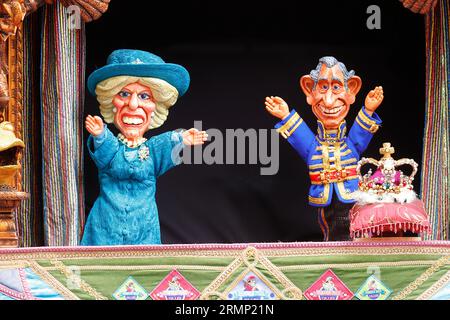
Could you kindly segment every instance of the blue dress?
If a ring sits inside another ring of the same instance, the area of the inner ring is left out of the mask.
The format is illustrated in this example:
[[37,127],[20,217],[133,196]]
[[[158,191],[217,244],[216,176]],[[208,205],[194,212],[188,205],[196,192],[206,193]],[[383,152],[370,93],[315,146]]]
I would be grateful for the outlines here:
[[[104,132],[100,137],[88,137],[88,150],[98,169],[99,175],[100,193],[91,210],[87,220],[81,245],[127,245],[150,244],[161,244],[160,227],[157,207],[155,199],[156,185],[156,179],[170,169],[181,162],[179,154],[183,145],[181,133],[172,131],[153,137],[137,148],[130,148],[119,141],[106,126]],[[144,157],[147,151],[148,156]]]

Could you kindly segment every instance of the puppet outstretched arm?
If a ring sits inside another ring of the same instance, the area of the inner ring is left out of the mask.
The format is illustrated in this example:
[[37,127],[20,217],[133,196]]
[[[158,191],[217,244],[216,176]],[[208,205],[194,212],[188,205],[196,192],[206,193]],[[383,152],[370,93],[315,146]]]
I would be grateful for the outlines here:
[[282,98],[270,96],[272,97],[266,97],[265,104],[266,110],[275,117],[279,118],[281,121],[276,124],[275,127],[280,134],[287,140],[302,158],[306,163],[315,139],[315,136],[303,120],[295,110],[290,111],[287,103]]

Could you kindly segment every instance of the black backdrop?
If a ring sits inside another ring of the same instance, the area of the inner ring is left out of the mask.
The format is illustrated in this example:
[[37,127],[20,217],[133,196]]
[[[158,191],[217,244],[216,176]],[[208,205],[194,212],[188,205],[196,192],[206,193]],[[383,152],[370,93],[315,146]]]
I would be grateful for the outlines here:
[[[351,125],[367,94],[374,86],[383,85],[386,99],[377,111],[384,123],[363,156],[378,157],[378,150],[382,142],[389,141],[396,147],[396,157],[411,157],[421,162],[424,115],[425,56],[424,17],[403,8],[400,2],[395,0],[375,1],[356,0],[350,1],[273,1],[268,4],[249,1],[135,1],[113,0],[106,14],[99,20],[87,25],[87,74],[104,65],[109,54],[115,49],[128,48],[147,50],[161,56],[165,61],[181,64],[187,68],[191,76],[191,87],[170,111],[169,118],[161,128],[149,132],[148,136],[179,128],[191,128],[194,120],[203,120],[203,128],[231,129],[240,128],[270,129],[277,121],[265,112],[263,102],[265,95],[280,95],[298,111],[312,129],[316,130],[315,119],[298,84],[299,78],[315,67],[320,57],[332,54],[363,79],[363,87],[346,120]],[[174,168],[158,180],[157,196],[163,243],[314,241],[323,239],[315,217],[317,211],[306,203],[309,184],[306,166],[287,142],[280,139],[280,171],[274,176],[259,175],[260,165],[184,165]],[[97,169],[85,151],[86,215],[92,206],[98,194]],[[381,30],[370,30],[366,27],[367,7],[376,3],[381,9]],[[99,114],[97,100],[87,94],[84,113]],[[419,187],[418,178],[415,184],[417,192]]]

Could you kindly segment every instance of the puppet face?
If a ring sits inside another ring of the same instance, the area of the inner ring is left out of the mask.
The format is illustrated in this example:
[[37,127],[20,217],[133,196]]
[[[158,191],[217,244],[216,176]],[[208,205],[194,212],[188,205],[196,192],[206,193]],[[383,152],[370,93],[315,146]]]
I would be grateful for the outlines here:
[[361,86],[361,79],[355,75],[347,81],[348,90],[345,86],[344,75],[338,65],[328,68],[324,63],[320,71],[317,83],[316,85],[310,75],[302,77],[301,82],[301,86],[307,97],[307,102],[312,106],[312,110],[315,115],[324,125],[325,129],[337,129],[348,113],[351,104],[355,102],[355,97]]
[[156,107],[156,105],[150,88],[137,82],[126,86],[114,97],[112,102],[116,109],[114,120],[115,125],[126,138],[131,139],[135,139],[143,136],[145,132],[149,129],[152,114]]

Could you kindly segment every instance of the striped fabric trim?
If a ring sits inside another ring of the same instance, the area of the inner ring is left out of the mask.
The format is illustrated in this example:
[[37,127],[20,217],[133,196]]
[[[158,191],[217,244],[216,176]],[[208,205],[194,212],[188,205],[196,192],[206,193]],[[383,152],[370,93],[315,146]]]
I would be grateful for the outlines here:
[[34,43],[41,40],[37,34],[37,30],[36,25],[38,20],[36,15],[30,15],[24,20],[23,31],[23,40],[24,46],[23,59],[24,63],[23,74],[23,95],[24,99],[23,122],[23,140],[25,144],[25,152],[23,153],[22,166],[23,168],[22,181],[23,190],[31,194],[30,198],[26,201],[22,202],[17,211],[17,228],[19,240],[19,245],[23,247],[38,246],[43,246],[42,232],[41,193],[39,178],[40,174],[40,156],[39,151],[40,141],[39,132],[41,125],[39,121],[38,91],[34,88],[38,87],[35,78],[36,72],[39,72],[39,68],[36,64],[35,57],[39,55]]
[[66,9],[58,2],[54,5],[45,7],[42,31],[41,81],[42,103],[41,107],[42,129],[42,143],[43,159],[42,172],[45,244],[51,246],[70,246],[77,245],[81,236],[84,220],[83,160],[83,115],[85,72],[85,35],[83,23],[80,30],[71,30],[71,22],[68,18]]
[[450,69],[449,33],[450,27],[450,6],[447,0],[439,0],[438,6],[427,15],[425,20],[426,26],[426,102],[424,138],[421,179],[421,195],[431,221],[431,229],[426,238],[436,240],[449,240],[450,185],[449,183],[450,175],[449,146],[449,97],[450,85],[449,81]]
[[39,192],[36,174],[36,160],[40,158],[36,153],[37,149],[35,145],[37,139],[36,135],[32,134],[38,120],[36,113],[34,94],[34,78],[35,66],[33,59],[35,52],[33,45],[35,34],[35,30],[34,25],[35,15],[30,15],[24,20],[23,27],[23,59],[24,63],[23,68],[23,109],[23,141],[25,144],[25,152],[23,152],[22,165],[22,186],[24,191],[29,192],[31,196],[27,201],[23,201],[17,210],[16,216],[17,218],[17,232],[19,239],[19,246],[26,247],[36,246],[40,244],[36,239],[40,232],[35,228],[37,224],[36,221],[40,216],[39,207],[35,201],[39,201],[40,195],[36,196],[35,191]]

